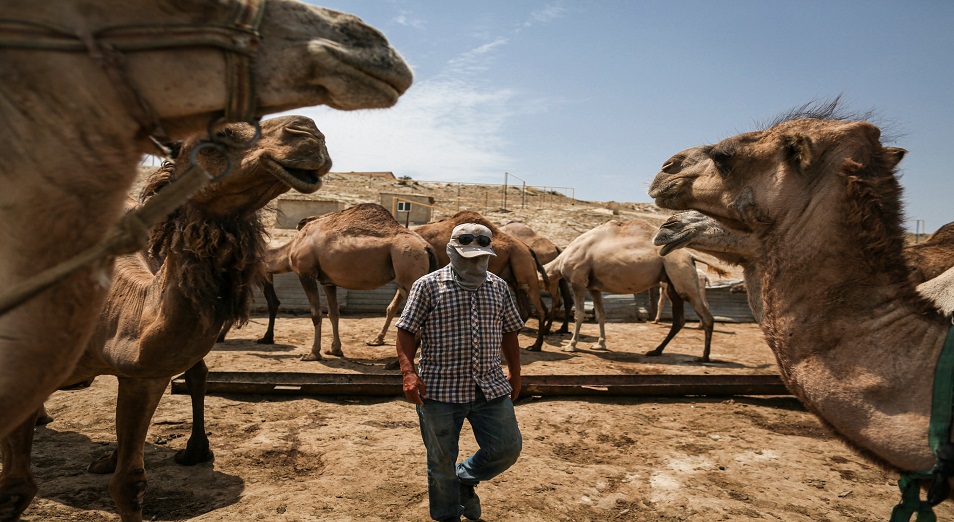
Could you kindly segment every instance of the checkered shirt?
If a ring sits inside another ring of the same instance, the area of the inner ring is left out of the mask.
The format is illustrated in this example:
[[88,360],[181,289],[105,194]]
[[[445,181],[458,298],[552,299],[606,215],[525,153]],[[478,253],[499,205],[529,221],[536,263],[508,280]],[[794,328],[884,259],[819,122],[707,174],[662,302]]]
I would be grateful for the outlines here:
[[501,368],[501,346],[503,333],[518,331],[523,325],[512,299],[507,283],[496,275],[488,272],[486,281],[475,291],[464,290],[455,281],[451,265],[416,280],[412,287],[402,315],[396,326],[408,331],[421,334],[421,346],[418,372],[425,385],[428,399],[451,403],[473,402],[476,398],[476,386],[480,387],[487,400],[509,394],[512,389]]

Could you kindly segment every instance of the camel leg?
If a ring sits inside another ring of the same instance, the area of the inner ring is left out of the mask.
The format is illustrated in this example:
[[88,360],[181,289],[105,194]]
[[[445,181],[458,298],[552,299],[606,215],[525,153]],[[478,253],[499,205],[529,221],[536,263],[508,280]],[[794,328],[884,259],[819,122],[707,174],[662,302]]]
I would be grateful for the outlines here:
[[21,513],[28,507],[38,490],[31,469],[31,459],[32,445],[37,414],[31,415],[0,441],[0,453],[2,453],[2,472],[0,472],[0,521],[18,521]]
[[[110,459],[115,465],[114,475],[109,482],[109,490],[123,522],[141,522],[143,500],[147,482],[144,464],[144,445],[149,425],[164,391],[169,383],[169,379],[131,379],[120,377],[116,420],[117,448]],[[94,462],[90,467],[90,472],[95,465],[99,462]]]
[[228,333],[232,327],[234,323],[233,321],[226,321],[223,325],[221,329],[218,337],[216,341],[217,343],[221,343],[225,341]]
[[193,419],[192,430],[185,449],[178,451],[174,457],[175,462],[181,465],[189,466],[204,462],[214,461],[214,455],[211,450],[205,428],[204,409],[204,400],[206,395],[208,368],[204,360],[200,360],[191,368],[185,372],[185,381],[191,398]]
[[[708,312],[710,308],[706,299],[705,290],[705,280],[700,281],[699,293],[702,305]],[[705,324],[702,320],[697,324],[697,329],[705,329]],[[693,307],[695,311],[695,304],[690,303]]]
[[710,358],[711,340],[713,335],[714,325],[714,319],[709,310],[707,303],[703,299],[700,303],[694,298],[689,301],[692,308],[700,318],[700,324],[704,330],[705,334],[705,339],[703,356],[696,360],[702,362],[708,362]]
[[274,344],[274,327],[277,313],[280,303],[275,290],[272,276],[268,275],[266,279],[263,283],[263,293],[266,300],[269,316],[267,329],[263,337],[256,342],[259,344]]
[[336,290],[338,288],[334,285],[323,285],[324,291],[326,296],[329,318],[331,323],[333,339],[331,349],[325,353],[336,356],[343,357],[342,346],[339,335],[339,314]]
[[559,293],[566,297],[562,299],[562,302],[564,310],[564,315],[561,328],[554,333],[563,334],[569,333],[569,319],[571,315],[571,311],[573,306],[573,300],[571,296],[571,292],[568,284],[564,278],[559,283]]
[[398,287],[396,292],[386,311],[386,320],[380,332],[375,339],[374,339],[365,343],[370,346],[380,346],[385,344],[384,340],[391,322],[396,315],[399,307],[405,300],[408,292],[403,287]]
[[575,325],[573,334],[568,345],[562,349],[564,351],[571,352],[576,351],[576,346],[578,341],[580,329],[585,317],[585,310],[584,306],[585,300],[585,287],[572,285],[574,301],[574,313]]
[[601,291],[597,290],[590,290],[589,293],[594,305],[594,311],[599,327],[599,337],[596,343],[590,348],[594,350],[606,350],[605,339],[605,313]]
[[660,287],[655,287],[650,290],[650,299],[653,299],[652,293],[657,293],[658,295],[656,306],[655,317],[652,323],[657,324],[661,324],[661,318],[663,310],[666,300],[666,292]]
[[658,356],[662,354],[664,348],[681,329],[685,325],[684,302],[681,296],[679,296],[673,285],[669,284],[666,290],[672,306],[672,312],[673,318],[671,328],[663,342],[655,349],[646,353],[647,356]]
[[315,361],[323,359],[320,352],[321,338],[321,329],[322,315],[320,294],[316,278],[312,275],[299,275],[299,278],[309,302],[311,316],[315,332],[312,349],[310,353],[306,354],[301,357],[301,361]]
[[528,289],[529,298],[533,303],[537,315],[538,327],[537,336],[534,342],[528,349],[530,351],[541,351],[546,333],[549,331],[549,326],[547,323],[547,317],[549,313],[544,304],[541,296],[537,287],[533,287],[532,289]]

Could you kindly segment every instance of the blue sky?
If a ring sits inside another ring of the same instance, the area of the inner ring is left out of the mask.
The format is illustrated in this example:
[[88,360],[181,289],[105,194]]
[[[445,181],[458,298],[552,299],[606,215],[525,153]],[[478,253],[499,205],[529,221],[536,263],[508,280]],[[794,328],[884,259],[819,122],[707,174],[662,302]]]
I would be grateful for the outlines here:
[[336,171],[390,171],[413,179],[503,183],[505,171],[533,186],[572,187],[579,200],[649,202],[648,185],[666,158],[680,150],[746,132],[792,108],[814,100],[827,100],[840,95],[847,109],[876,112],[876,121],[899,138],[889,143],[910,150],[901,167],[908,229],[915,230],[915,219],[923,219],[929,232],[954,219],[950,181],[954,175],[946,153],[954,146],[954,3],[949,0],[667,1],[607,0],[575,1],[511,0],[332,0],[313,3],[356,15],[382,31],[415,70],[415,83],[394,108],[381,111],[339,112],[320,107],[291,111],[313,117],[325,134]]

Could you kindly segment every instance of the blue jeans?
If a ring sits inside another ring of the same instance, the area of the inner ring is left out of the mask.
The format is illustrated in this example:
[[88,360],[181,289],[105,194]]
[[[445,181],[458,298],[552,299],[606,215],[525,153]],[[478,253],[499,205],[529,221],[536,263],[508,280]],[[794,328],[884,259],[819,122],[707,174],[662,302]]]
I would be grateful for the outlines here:
[[[468,403],[449,403],[425,400],[423,406],[417,406],[422,436],[427,452],[427,472],[430,515],[435,520],[462,515],[459,494],[461,484],[475,486],[480,482],[497,476],[515,463],[522,449],[522,437],[517,424],[512,399],[507,395],[487,401],[478,387],[476,401]],[[470,422],[479,450],[461,463],[456,463],[459,451],[459,438],[465,418]]]

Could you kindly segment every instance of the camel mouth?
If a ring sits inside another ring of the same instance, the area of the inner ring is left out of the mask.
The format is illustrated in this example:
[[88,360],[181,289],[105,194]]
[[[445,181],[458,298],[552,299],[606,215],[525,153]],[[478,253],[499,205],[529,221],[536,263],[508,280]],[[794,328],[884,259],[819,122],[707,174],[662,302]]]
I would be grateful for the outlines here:
[[398,100],[411,86],[413,77],[409,67],[399,57],[397,63],[391,60],[384,62],[379,66],[371,66],[368,62],[356,60],[347,53],[332,46],[326,46],[322,49],[335,64],[335,71],[342,79],[331,81],[320,85],[328,99],[324,103],[334,109],[345,110],[387,108],[394,106]]
[[653,238],[653,245],[660,246],[659,255],[664,256],[672,251],[687,245],[690,240],[690,234],[685,231],[678,231],[668,230],[661,227]]
[[272,175],[298,192],[305,194],[309,194],[315,192],[320,189],[322,182],[321,177],[330,170],[330,166],[323,166],[317,169],[304,169],[285,166],[273,160],[268,163],[269,167],[269,171]]

